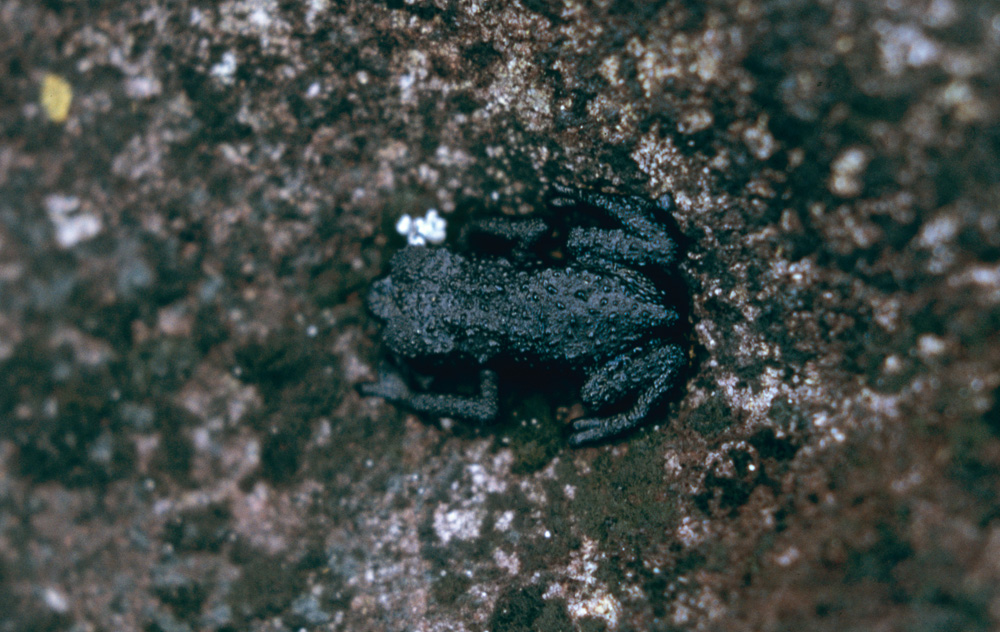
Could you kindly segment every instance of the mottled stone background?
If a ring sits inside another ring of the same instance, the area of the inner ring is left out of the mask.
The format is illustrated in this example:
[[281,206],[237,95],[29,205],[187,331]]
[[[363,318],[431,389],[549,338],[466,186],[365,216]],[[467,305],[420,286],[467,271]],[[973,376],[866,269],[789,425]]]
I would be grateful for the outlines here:
[[[391,0],[102,1],[0,0],[0,631],[43,630],[436,630],[994,630],[1000,620],[1000,4],[957,0],[721,0],[706,2]],[[471,215],[532,213],[553,182],[677,200],[676,219],[689,244],[680,273],[690,289],[692,368],[687,383],[646,428],[616,443],[574,451],[565,446],[565,421],[581,410],[572,390],[531,390],[507,396],[502,423],[486,429],[419,419],[353,392],[379,362],[377,330],[360,297],[402,241],[391,229],[398,216],[437,207],[455,227]]]

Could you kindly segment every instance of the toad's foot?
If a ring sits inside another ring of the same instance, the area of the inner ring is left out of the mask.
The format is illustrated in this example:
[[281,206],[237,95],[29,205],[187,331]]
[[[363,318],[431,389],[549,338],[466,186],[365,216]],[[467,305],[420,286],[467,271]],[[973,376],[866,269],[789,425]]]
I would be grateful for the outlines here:
[[387,370],[379,370],[379,381],[371,383],[356,384],[356,388],[360,395],[364,397],[378,397],[395,402],[406,401],[412,397],[412,393],[399,373]]
[[595,417],[580,419],[574,422],[569,442],[573,447],[614,437],[638,425],[647,418],[652,408],[669,391],[686,362],[683,352],[678,345],[665,345],[655,347],[637,356],[616,360],[603,367],[593,375],[584,386],[583,395],[586,402],[591,405],[605,405],[612,403],[633,390],[640,390],[632,409],[606,417]]
[[382,397],[395,403],[400,404],[416,412],[441,417],[454,417],[484,422],[494,421],[498,410],[498,382],[496,372],[483,369],[480,373],[480,392],[478,396],[467,396],[427,393],[412,393],[398,374],[386,372],[380,374],[379,382],[359,385],[358,390],[364,396]]

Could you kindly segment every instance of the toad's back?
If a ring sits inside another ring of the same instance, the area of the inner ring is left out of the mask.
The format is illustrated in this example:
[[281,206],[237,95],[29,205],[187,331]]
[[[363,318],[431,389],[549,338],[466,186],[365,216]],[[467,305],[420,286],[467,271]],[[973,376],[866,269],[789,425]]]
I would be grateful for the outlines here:
[[649,338],[658,327],[670,325],[677,317],[675,312],[664,305],[663,296],[644,275],[630,270],[614,272],[571,265],[558,268],[518,269],[504,259],[470,259],[453,255],[457,275],[449,285],[450,299],[465,307],[452,310],[447,319],[459,350],[482,359],[503,356],[522,361],[585,363],[611,357]]

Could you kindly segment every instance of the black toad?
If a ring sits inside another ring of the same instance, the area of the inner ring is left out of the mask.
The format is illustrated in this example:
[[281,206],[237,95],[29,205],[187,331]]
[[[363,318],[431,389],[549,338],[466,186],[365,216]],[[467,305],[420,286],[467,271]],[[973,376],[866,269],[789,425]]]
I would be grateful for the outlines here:
[[472,362],[480,367],[480,393],[475,396],[413,392],[396,370],[380,370],[379,382],[359,385],[361,395],[382,397],[421,413],[485,421],[496,418],[498,405],[497,365],[523,364],[580,368],[586,376],[581,393],[585,405],[599,412],[635,396],[630,408],[607,416],[592,416],[575,421],[569,443],[578,445],[615,436],[640,423],[675,381],[687,358],[683,349],[667,339],[678,316],[669,299],[642,269],[667,268],[676,260],[677,244],[654,218],[657,206],[642,198],[578,191],[559,186],[551,205],[563,207],[581,205],[602,210],[622,228],[572,228],[561,247],[565,260],[560,265],[531,255],[531,249],[552,233],[542,220],[491,219],[467,226],[466,236],[482,234],[499,238],[512,245],[508,256],[464,255],[445,249],[410,245],[392,256],[389,275],[373,284],[366,301],[374,314],[385,323],[383,341],[398,360],[441,365],[458,361]]

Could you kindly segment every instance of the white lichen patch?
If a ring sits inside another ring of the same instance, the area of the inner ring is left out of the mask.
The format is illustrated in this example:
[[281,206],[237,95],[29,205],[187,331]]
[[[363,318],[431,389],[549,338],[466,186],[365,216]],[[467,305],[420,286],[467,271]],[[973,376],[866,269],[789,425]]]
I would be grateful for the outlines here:
[[287,36],[293,29],[287,20],[283,17],[277,0],[238,0],[219,4],[217,28],[224,32],[245,37],[256,37],[263,48],[283,48]]
[[874,297],[871,302],[873,307],[873,316],[876,322],[884,329],[888,332],[895,332],[899,324],[900,320],[901,305],[899,299],[894,297]]
[[569,614],[575,621],[585,617],[597,618],[605,622],[609,630],[616,630],[622,613],[622,605],[610,591],[607,585],[599,581],[596,576],[599,561],[604,557],[596,542],[588,538],[584,538],[581,548],[574,553],[566,570],[566,580],[550,587],[546,594],[550,596],[560,595],[566,599]]
[[220,59],[217,63],[213,64],[209,71],[210,75],[224,85],[229,85],[233,83],[236,71],[238,67],[237,57],[233,51],[227,51],[222,54]]
[[163,90],[163,85],[159,78],[154,76],[142,75],[127,77],[124,83],[125,92],[129,98],[137,100],[145,100],[150,99],[161,94]]
[[699,341],[708,351],[713,351],[718,347],[721,337],[718,327],[714,321],[703,320],[696,324],[694,328]]
[[777,142],[769,130],[767,116],[761,115],[753,126],[746,128],[743,133],[743,139],[745,144],[757,159],[763,161],[767,160],[777,151],[778,147]]
[[908,68],[915,68],[925,66],[937,62],[941,54],[941,47],[938,43],[931,39],[920,29],[911,25],[898,25],[885,20],[878,20],[874,26],[874,30],[879,36],[879,48],[881,55],[882,67],[891,75],[900,75]]
[[954,262],[957,254],[954,242],[961,228],[961,223],[954,214],[946,212],[936,217],[925,225],[920,232],[918,238],[920,246],[930,251],[931,256],[926,265],[927,270],[934,274],[940,274],[946,271]]
[[695,520],[689,516],[684,516],[676,531],[676,538],[686,547],[692,547],[697,545],[704,541],[708,535],[710,523],[706,520],[699,521]]
[[778,259],[770,263],[769,268],[769,275],[777,282],[783,284],[791,283],[800,287],[808,287],[814,284],[818,276],[818,273],[814,264],[811,260],[805,259],[795,262],[791,262],[786,259]]
[[606,591],[598,591],[586,599],[572,598],[567,602],[568,612],[572,618],[577,619],[588,617],[604,620],[609,629],[616,629],[621,612],[621,605],[615,597]]
[[920,357],[926,361],[942,354],[947,349],[947,345],[944,339],[932,334],[923,334],[918,338],[917,345],[917,352]]
[[780,396],[789,394],[789,389],[782,381],[779,371],[772,367],[766,367],[760,378],[760,387],[757,393],[750,386],[739,388],[740,380],[734,373],[721,378],[716,382],[732,408],[742,410],[750,414],[752,419],[764,421],[774,399]]
[[396,232],[406,237],[409,245],[421,246],[427,243],[440,244],[445,240],[447,223],[445,219],[441,217],[436,209],[430,208],[423,217],[412,217],[408,214],[402,215],[395,225]]
[[860,416],[860,419],[869,423],[879,420],[888,419],[898,419],[901,415],[900,406],[902,397],[898,394],[884,394],[866,387],[861,389],[860,393],[856,400],[857,404],[870,414]]
[[442,544],[447,544],[453,539],[465,541],[471,540],[479,537],[483,521],[485,517],[485,510],[473,508],[467,509],[449,509],[446,504],[440,503],[434,512],[433,525],[435,533]]
[[680,132],[684,134],[693,134],[709,128],[714,124],[714,116],[708,109],[700,108],[699,109],[687,111],[681,114],[678,121],[677,127]]
[[[722,617],[725,613],[725,607],[717,595],[710,589],[706,587],[696,594],[682,593],[673,603],[671,609],[671,620],[674,625],[687,627],[694,623],[696,629],[708,629],[707,624]],[[678,583],[688,583],[688,577],[678,578]]]
[[968,82],[956,80],[948,84],[940,93],[938,100],[943,106],[951,110],[956,118],[963,123],[971,123],[982,119],[988,116],[990,109],[981,94]]
[[530,61],[528,56],[515,54],[507,59],[506,63],[498,65],[495,80],[488,89],[489,100],[485,109],[491,114],[512,111],[518,114],[528,130],[535,132],[542,131],[551,126],[552,116],[550,105],[552,101],[552,88],[540,81],[539,69]]
[[261,399],[255,386],[245,384],[225,371],[200,366],[195,375],[179,391],[175,400],[178,405],[207,423],[217,422],[236,426],[246,413],[261,406]]
[[[650,176],[650,187],[655,190],[676,190],[678,181],[685,175],[683,171],[687,164],[685,159],[678,150],[669,136],[661,138],[658,130],[654,130],[640,139],[630,156],[640,170]],[[679,207],[683,208],[680,194],[674,197]]]
[[494,560],[498,567],[505,570],[511,575],[517,575],[520,568],[520,564],[518,556],[514,553],[509,553],[498,547],[494,552]]
[[48,607],[55,612],[60,613],[66,613],[69,609],[69,602],[65,594],[57,588],[52,587],[48,587],[43,590],[43,600]]
[[81,203],[79,197],[53,194],[46,197],[44,201],[46,210],[55,230],[55,239],[61,248],[69,248],[94,237],[101,232],[103,224],[99,216],[81,210]]
[[775,562],[782,567],[787,567],[792,565],[801,557],[801,553],[797,547],[793,545],[787,548],[779,554],[775,556]]
[[863,176],[870,158],[861,148],[849,148],[840,154],[831,164],[830,189],[834,194],[843,197],[853,197],[860,194],[863,186]]
[[[459,478],[450,483],[450,501],[439,503],[433,513],[433,527],[436,535],[443,545],[453,540],[468,541],[479,537],[487,514],[485,505],[488,495],[502,493],[507,489],[506,477],[514,457],[509,450],[502,450],[493,455],[486,454],[487,441],[472,448],[467,456],[469,461]],[[514,519],[511,514],[508,524]]]
[[494,530],[501,532],[507,532],[511,527],[516,513],[512,510],[507,510],[496,517],[494,524]]
[[981,305],[995,305],[1000,303],[1000,265],[973,265],[965,269],[960,273],[949,278],[948,285],[954,288],[958,288],[966,286],[972,286],[973,294]]
[[513,456],[510,450],[501,450],[493,458],[489,468],[477,463],[472,463],[466,466],[466,472],[471,480],[473,494],[489,493],[496,494],[505,492],[507,488],[506,474],[513,461]]
[[430,73],[429,68],[429,62],[427,56],[423,51],[412,50],[407,53],[405,64],[407,71],[400,76],[398,80],[399,93],[401,102],[405,104],[415,104],[417,99],[417,88],[427,79]]
[[601,94],[597,96],[588,103],[587,108],[588,115],[594,120],[600,122],[600,136],[604,141],[615,144],[627,142],[635,134],[635,128],[640,120],[639,112],[630,104],[623,105],[618,101],[608,95]]
[[329,7],[329,0],[309,0],[306,4],[307,7],[305,15],[306,24],[311,28],[315,28],[318,20],[322,15],[328,11]]

